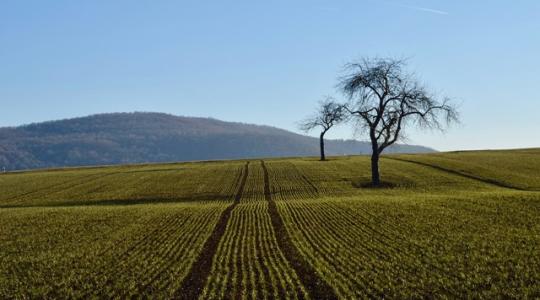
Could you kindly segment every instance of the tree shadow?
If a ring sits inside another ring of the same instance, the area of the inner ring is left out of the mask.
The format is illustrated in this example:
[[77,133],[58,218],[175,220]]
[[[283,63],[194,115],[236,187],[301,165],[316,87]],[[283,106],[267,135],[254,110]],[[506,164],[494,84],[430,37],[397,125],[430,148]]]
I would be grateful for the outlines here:
[[417,187],[416,183],[410,180],[406,180],[405,178],[392,178],[384,180],[383,179],[379,185],[373,185],[371,178],[367,177],[360,178],[351,178],[351,184],[354,188],[363,189],[380,189],[413,188]]
[[382,181],[379,185],[375,185],[370,181],[363,180],[361,181],[357,181],[353,180],[352,182],[351,180],[352,186],[355,188],[370,189],[392,189],[397,188],[402,186],[400,185],[392,182]]

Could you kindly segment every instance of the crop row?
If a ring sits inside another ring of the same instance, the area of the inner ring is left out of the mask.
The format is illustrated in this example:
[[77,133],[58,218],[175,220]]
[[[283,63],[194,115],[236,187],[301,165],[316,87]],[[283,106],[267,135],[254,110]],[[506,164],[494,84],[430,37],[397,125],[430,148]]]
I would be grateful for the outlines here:
[[[540,266],[540,257],[534,254],[540,243],[540,237],[531,234],[531,230],[540,229],[536,223],[540,207],[538,195],[531,193],[505,192],[460,176],[402,162],[389,162],[393,167],[391,176],[398,180],[407,178],[418,187],[412,190],[407,188],[379,192],[357,190],[353,197],[312,198],[313,185],[319,189],[322,184],[315,172],[278,161],[267,162],[273,187],[272,191],[288,231],[299,251],[334,288],[339,296],[344,298],[357,297],[431,297],[435,295],[453,297],[475,295],[479,297],[529,295],[536,295],[540,289],[540,274],[534,270]],[[337,162],[326,162],[318,172],[331,172],[334,179],[348,175],[349,170],[339,168]],[[454,188],[451,196],[440,189],[423,188],[423,181],[436,181],[438,185],[446,185]],[[420,169],[419,174],[402,173],[408,169]],[[291,161],[300,165],[304,161]],[[473,187],[479,192],[470,192]]]
[[[272,182],[272,190],[285,198],[294,199],[300,199],[318,197],[340,197],[347,196],[380,195],[386,193],[363,187],[368,186],[371,180],[369,159],[355,157],[347,157],[343,158],[337,158],[324,162],[302,159],[276,160],[268,161],[267,164]],[[494,190],[492,185],[461,176],[434,169],[429,167],[392,159],[382,158],[381,163],[381,171],[384,181],[407,193],[439,192],[445,195],[450,188],[455,192],[473,193]]]
[[494,221],[489,213],[484,216],[469,212],[456,206],[449,208],[444,205],[434,205],[430,201],[408,207],[399,202],[416,201],[411,199],[403,199],[381,203],[367,199],[337,200],[322,199],[318,200],[280,201],[278,205],[293,240],[302,253],[323,275],[341,297],[429,297],[435,295],[445,295],[449,297],[463,297],[474,294],[478,297],[534,295],[540,291],[540,275],[536,271],[540,266],[540,259],[535,253],[540,244],[540,237],[530,236],[530,228],[533,224],[522,224],[518,216],[508,220]]
[[[316,294],[309,281],[322,282],[342,298],[430,298],[435,296],[455,298],[534,297],[540,295],[540,256],[536,254],[540,246],[540,197],[538,193],[507,190],[463,176],[408,162],[382,159],[381,169],[386,180],[396,184],[395,188],[380,190],[359,187],[355,184],[369,179],[369,159],[345,157],[323,162],[304,159],[266,161],[263,168],[260,163],[231,162],[138,166],[51,172],[48,177],[40,173],[0,175],[0,188],[8,187],[0,198],[0,298],[90,298],[175,297],[200,260],[211,260],[201,277],[201,298],[308,298]],[[217,236],[213,247],[206,247],[211,236]]]
[[136,294],[143,295],[147,294],[167,296],[171,294],[185,275],[216,222],[221,211],[226,207],[225,203],[210,204],[181,204],[118,208],[103,207],[95,208],[63,208],[25,209],[20,216],[12,210],[0,212],[2,223],[1,235],[5,240],[0,241],[3,246],[0,250],[0,263],[2,267],[0,281],[0,296],[19,295],[25,297],[43,296],[50,297],[87,297],[91,296],[124,298]]
[[271,222],[268,207],[268,203],[264,198],[264,184],[262,170],[259,164],[251,164],[249,176],[246,184],[245,193],[240,202],[233,211],[224,235],[219,245],[207,283],[201,298],[205,299],[214,298],[256,299],[277,298],[306,298],[307,295],[296,274],[287,261],[277,243],[274,229]]
[[540,150],[535,149],[508,152],[508,151],[475,152],[462,152],[421,155],[405,155],[395,156],[397,158],[429,165],[455,172],[471,176],[479,179],[508,187],[527,190],[540,190],[540,158],[539,160]]
[[270,162],[266,162],[270,183],[270,193],[291,199],[301,199],[319,197],[319,188],[308,179],[305,174],[301,173],[298,168],[294,163],[287,161],[274,161]]
[[42,206],[92,204],[117,204],[122,201],[134,201],[138,203],[153,202],[168,202],[222,200],[230,200],[235,188],[235,180],[242,167],[242,163],[215,163],[198,165],[190,164],[183,164],[173,165],[168,168],[151,168],[147,166],[124,168],[108,168],[99,172],[93,169],[80,171],[61,171],[51,172],[48,177],[41,173],[11,174],[0,176],[0,190],[8,186],[9,192],[0,194],[0,207],[27,206]]

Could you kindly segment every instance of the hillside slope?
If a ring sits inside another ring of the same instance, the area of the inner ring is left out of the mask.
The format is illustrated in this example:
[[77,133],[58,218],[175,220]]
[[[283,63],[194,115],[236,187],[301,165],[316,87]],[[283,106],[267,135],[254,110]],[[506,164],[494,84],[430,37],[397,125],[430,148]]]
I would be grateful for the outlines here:
[[[156,162],[271,157],[318,155],[318,139],[271,127],[221,121],[208,118],[179,117],[160,113],[113,113],[27,125],[14,128],[0,128],[0,166],[10,170],[70,166],[77,166]],[[359,154],[368,152],[369,148],[366,143],[350,140],[332,140],[327,143],[328,155]],[[412,153],[433,151],[427,148],[416,146],[398,145],[389,152],[405,152]]]

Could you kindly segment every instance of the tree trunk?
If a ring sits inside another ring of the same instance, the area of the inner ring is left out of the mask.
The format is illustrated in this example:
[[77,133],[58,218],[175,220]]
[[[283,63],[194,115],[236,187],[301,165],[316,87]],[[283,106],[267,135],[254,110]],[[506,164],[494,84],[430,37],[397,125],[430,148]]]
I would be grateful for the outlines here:
[[372,185],[375,186],[380,186],[380,182],[379,165],[379,154],[376,152],[374,152],[371,157],[371,161],[372,181]]
[[325,151],[324,146],[325,148],[324,141],[324,133],[323,131],[320,135],[320,159],[321,161],[325,161],[326,160],[325,155]]

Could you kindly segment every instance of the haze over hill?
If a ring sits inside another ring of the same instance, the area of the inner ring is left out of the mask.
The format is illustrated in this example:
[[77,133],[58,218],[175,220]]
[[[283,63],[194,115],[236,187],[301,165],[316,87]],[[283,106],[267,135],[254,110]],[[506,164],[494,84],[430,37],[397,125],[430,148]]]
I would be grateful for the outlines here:
[[[181,117],[160,113],[111,113],[78,118],[40,123],[8,128],[0,128],[0,166],[10,170],[53,167],[179,161],[294,156],[313,156],[318,154],[318,139],[273,127],[222,121],[208,118]],[[327,151],[328,155],[365,154],[371,152],[369,143],[352,140],[327,140]],[[387,151],[408,153],[431,152],[435,150],[426,147],[406,145],[396,145]]]

